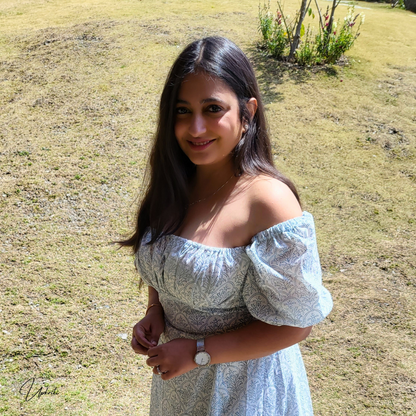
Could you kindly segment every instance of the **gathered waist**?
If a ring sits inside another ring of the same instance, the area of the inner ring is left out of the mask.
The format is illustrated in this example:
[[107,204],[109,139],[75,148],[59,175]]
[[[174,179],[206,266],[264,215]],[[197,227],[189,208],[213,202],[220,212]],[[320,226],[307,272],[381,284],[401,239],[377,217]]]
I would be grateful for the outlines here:
[[197,339],[198,338],[231,331],[246,325],[255,319],[248,311],[244,304],[238,307],[230,308],[212,308],[198,309],[192,308],[182,303],[178,303],[177,299],[174,300],[160,295],[159,300],[164,308],[165,320],[165,330],[161,342],[167,342],[172,339],[181,338]]

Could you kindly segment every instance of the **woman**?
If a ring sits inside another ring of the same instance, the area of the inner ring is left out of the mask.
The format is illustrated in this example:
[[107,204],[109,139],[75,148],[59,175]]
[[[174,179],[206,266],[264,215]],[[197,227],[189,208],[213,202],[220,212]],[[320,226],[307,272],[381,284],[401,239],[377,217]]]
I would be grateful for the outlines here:
[[155,416],[204,415],[264,415],[313,415],[307,379],[297,343],[308,337],[312,326],[322,320],[332,309],[331,296],[321,283],[321,274],[312,215],[302,212],[296,190],[292,183],[275,169],[260,94],[253,70],[247,58],[237,46],[225,38],[210,37],[191,43],[177,58],[167,79],[161,98],[158,128],[150,158],[150,180],[147,191],[138,211],[136,231],[123,245],[133,247],[136,257],[136,266],[149,289],[148,307],[145,316],[133,329],[132,347],[136,353],[148,355],[147,363],[154,371],[150,414]]

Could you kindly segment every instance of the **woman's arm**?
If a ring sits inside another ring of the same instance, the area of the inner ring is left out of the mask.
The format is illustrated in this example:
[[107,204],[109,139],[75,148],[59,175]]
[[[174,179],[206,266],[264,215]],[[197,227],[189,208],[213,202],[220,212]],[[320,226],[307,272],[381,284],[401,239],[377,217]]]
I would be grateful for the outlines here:
[[148,291],[148,305],[145,317],[136,324],[133,329],[133,335],[131,343],[133,350],[137,353],[147,355],[148,349],[157,345],[160,335],[164,329],[164,315],[163,308],[159,301],[158,292],[153,288],[149,286]]
[[[266,356],[304,340],[310,333],[312,327],[301,328],[286,326],[275,326],[259,321],[255,321],[245,326],[232,332],[210,336],[205,339],[205,349],[211,356],[211,364],[215,364],[254,359]],[[148,350],[148,357],[147,364],[154,367],[158,366],[163,373],[161,379],[168,380],[185,373],[197,367],[194,361],[194,357],[196,353],[196,340],[186,339],[175,339],[167,343]]]
[[162,307],[159,301],[159,297],[158,293],[154,288],[149,286],[148,289],[148,307],[146,312],[150,312],[148,311],[152,308],[150,307],[156,307],[160,308]]
[[205,338],[205,349],[211,356],[211,363],[215,364],[227,362],[247,360],[263,357],[298,343],[307,338],[311,331],[312,327],[302,328],[286,326],[273,326],[261,321],[254,321],[246,326],[235,331]]

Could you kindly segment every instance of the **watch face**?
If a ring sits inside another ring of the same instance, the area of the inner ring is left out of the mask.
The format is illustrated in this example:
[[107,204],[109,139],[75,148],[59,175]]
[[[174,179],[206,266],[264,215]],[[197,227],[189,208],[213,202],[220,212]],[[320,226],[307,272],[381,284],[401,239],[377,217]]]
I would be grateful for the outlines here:
[[211,358],[209,354],[207,352],[203,351],[196,354],[194,360],[197,365],[201,366],[205,366],[209,364],[211,360]]

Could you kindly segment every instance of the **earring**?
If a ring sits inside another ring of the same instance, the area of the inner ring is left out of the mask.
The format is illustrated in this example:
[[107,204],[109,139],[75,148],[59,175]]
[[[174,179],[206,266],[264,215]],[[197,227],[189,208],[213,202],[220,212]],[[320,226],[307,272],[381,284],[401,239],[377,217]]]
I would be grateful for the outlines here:
[[250,125],[246,124],[245,123],[243,132],[246,133],[249,127],[249,126]]

